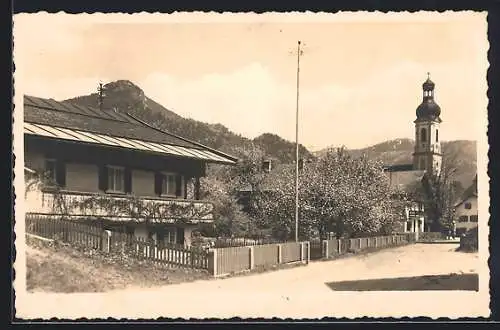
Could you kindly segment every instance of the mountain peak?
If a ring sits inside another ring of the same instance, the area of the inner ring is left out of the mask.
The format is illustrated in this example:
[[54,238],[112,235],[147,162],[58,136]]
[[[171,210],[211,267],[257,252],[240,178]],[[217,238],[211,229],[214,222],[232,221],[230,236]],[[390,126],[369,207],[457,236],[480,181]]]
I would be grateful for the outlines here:
[[105,95],[117,94],[121,96],[126,96],[141,102],[145,102],[146,97],[143,90],[131,81],[127,80],[118,80],[116,81],[110,82],[104,85]]

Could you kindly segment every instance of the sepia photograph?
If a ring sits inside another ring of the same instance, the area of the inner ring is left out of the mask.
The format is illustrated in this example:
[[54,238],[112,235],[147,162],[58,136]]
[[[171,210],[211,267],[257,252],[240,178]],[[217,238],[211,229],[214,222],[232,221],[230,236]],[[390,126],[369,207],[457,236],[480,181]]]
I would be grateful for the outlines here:
[[16,317],[26,319],[127,318],[257,318],[466,317],[489,316],[488,221],[489,196],[487,121],[487,16],[485,12],[441,12],[264,13],[86,14],[14,14],[14,83],[15,225]]

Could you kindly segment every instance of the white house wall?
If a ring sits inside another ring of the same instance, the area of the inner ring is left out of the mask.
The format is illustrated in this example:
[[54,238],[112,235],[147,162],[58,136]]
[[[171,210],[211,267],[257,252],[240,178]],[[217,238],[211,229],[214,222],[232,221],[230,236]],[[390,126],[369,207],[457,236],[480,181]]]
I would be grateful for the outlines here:
[[[456,223],[457,228],[464,228],[468,229],[476,227],[478,224],[478,222],[470,222],[470,216],[473,215],[477,216],[478,214],[478,206],[477,197],[473,196],[465,200],[456,208],[455,213],[457,222]],[[469,218],[469,222],[460,222],[458,221],[461,216],[468,216]],[[471,204],[471,208],[466,210],[465,206],[466,202]]]

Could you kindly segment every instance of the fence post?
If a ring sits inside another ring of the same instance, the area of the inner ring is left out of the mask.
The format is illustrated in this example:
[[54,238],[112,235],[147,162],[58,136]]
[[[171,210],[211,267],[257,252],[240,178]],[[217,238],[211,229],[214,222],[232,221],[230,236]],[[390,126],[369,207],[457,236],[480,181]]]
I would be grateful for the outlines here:
[[103,244],[102,244],[104,252],[108,253],[110,252],[111,244],[111,236],[112,234],[110,230],[104,230],[103,235]]
[[340,255],[342,251],[341,252],[342,248],[342,244],[343,240],[344,239],[340,238],[337,240],[338,244],[338,254]]
[[311,259],[311,242],[308,241],[307,244],[307,257],[306,264],[308,264]]
[[329,244],[328,240],[324,240],[323,242],[322,240],[322,251],[323,249],[322,257],[327,258],[329,257],[328,242]]
[[209,251],[208,260],[209,272],[211,271],[212,274],[210,275],[217,276],[218,272],[217,265],[217,249],[210,249]]
[[277,246],[278,253],[277,251],[278,255],[278,264],[281,264],[282,262],[282,246],[283,245],[279,244]]
[[255,268],[254,253],[254,246],[249,246],[249,254],[250,270],[251,270]]
[[304,260],[304,242],[300,242],[299,245],[300,243],[300,262],[303,262]]

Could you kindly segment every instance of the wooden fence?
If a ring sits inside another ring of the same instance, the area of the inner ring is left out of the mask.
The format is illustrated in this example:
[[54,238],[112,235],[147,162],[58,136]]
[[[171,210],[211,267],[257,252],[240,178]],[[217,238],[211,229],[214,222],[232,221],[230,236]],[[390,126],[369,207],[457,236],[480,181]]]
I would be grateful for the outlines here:
[[[79,223],[73,220],[65,220],[55,217],[26,214],[26,232],[46,238],[56,239],[73,244],[101,250],[107,253],[122,253],[141,260],[149,260],[160,264],[177,267],[184,267],[208,270],[211,275],[218,276],[297,262],[307,263],[312,259],[330,258],[335,256],[353,252],[390,247],[413,243],[417,240],[415,233],[408,233],[386,236],[343,239],[332,239],[320,241],[275,243],[257,245],[257,240],[246,246],[218,247],[208,250],[195,247],[186,247],[179,245],[167,245],[151,240],[147,240],[123,233],[108,231],[97,225]],[[319,251],[317,258],[313,251],[318,247]]]
[[219,276],[248,271],[258,268],[277,266],[277,265],[298,262],[309,263],[309,242],[291,242],[285,243],[246,246],[244,247],[236,247],[216,248],[211,251],[214,253],[214,261],[209,268],[210,273],[215,276]]
[[405,233],[389,236],[367,237],[362,238],[340,239],[321,240],[322,246],[322,258],[329,258],[344,254],[351,252],[358,252],[373,249],[378,249],[391,247],[414,243],[415,243],[416,239],[415,233]]
[[168,245],[162,244],[153,240],[148,240],[123,233],[104,230],[101,226],[79,223],[73,220],[65,220],[55,217],[27,214],[26,217],[26,233],[33,234],[42,237],[58,240],[75,245],[101,250],[107,253],[121,253],[140,260],[149,260],[159,264],[170,266],[194,268],[197,269],[209,269],[209,257],[212,253],[201,249],[185,247],[180,245]]

